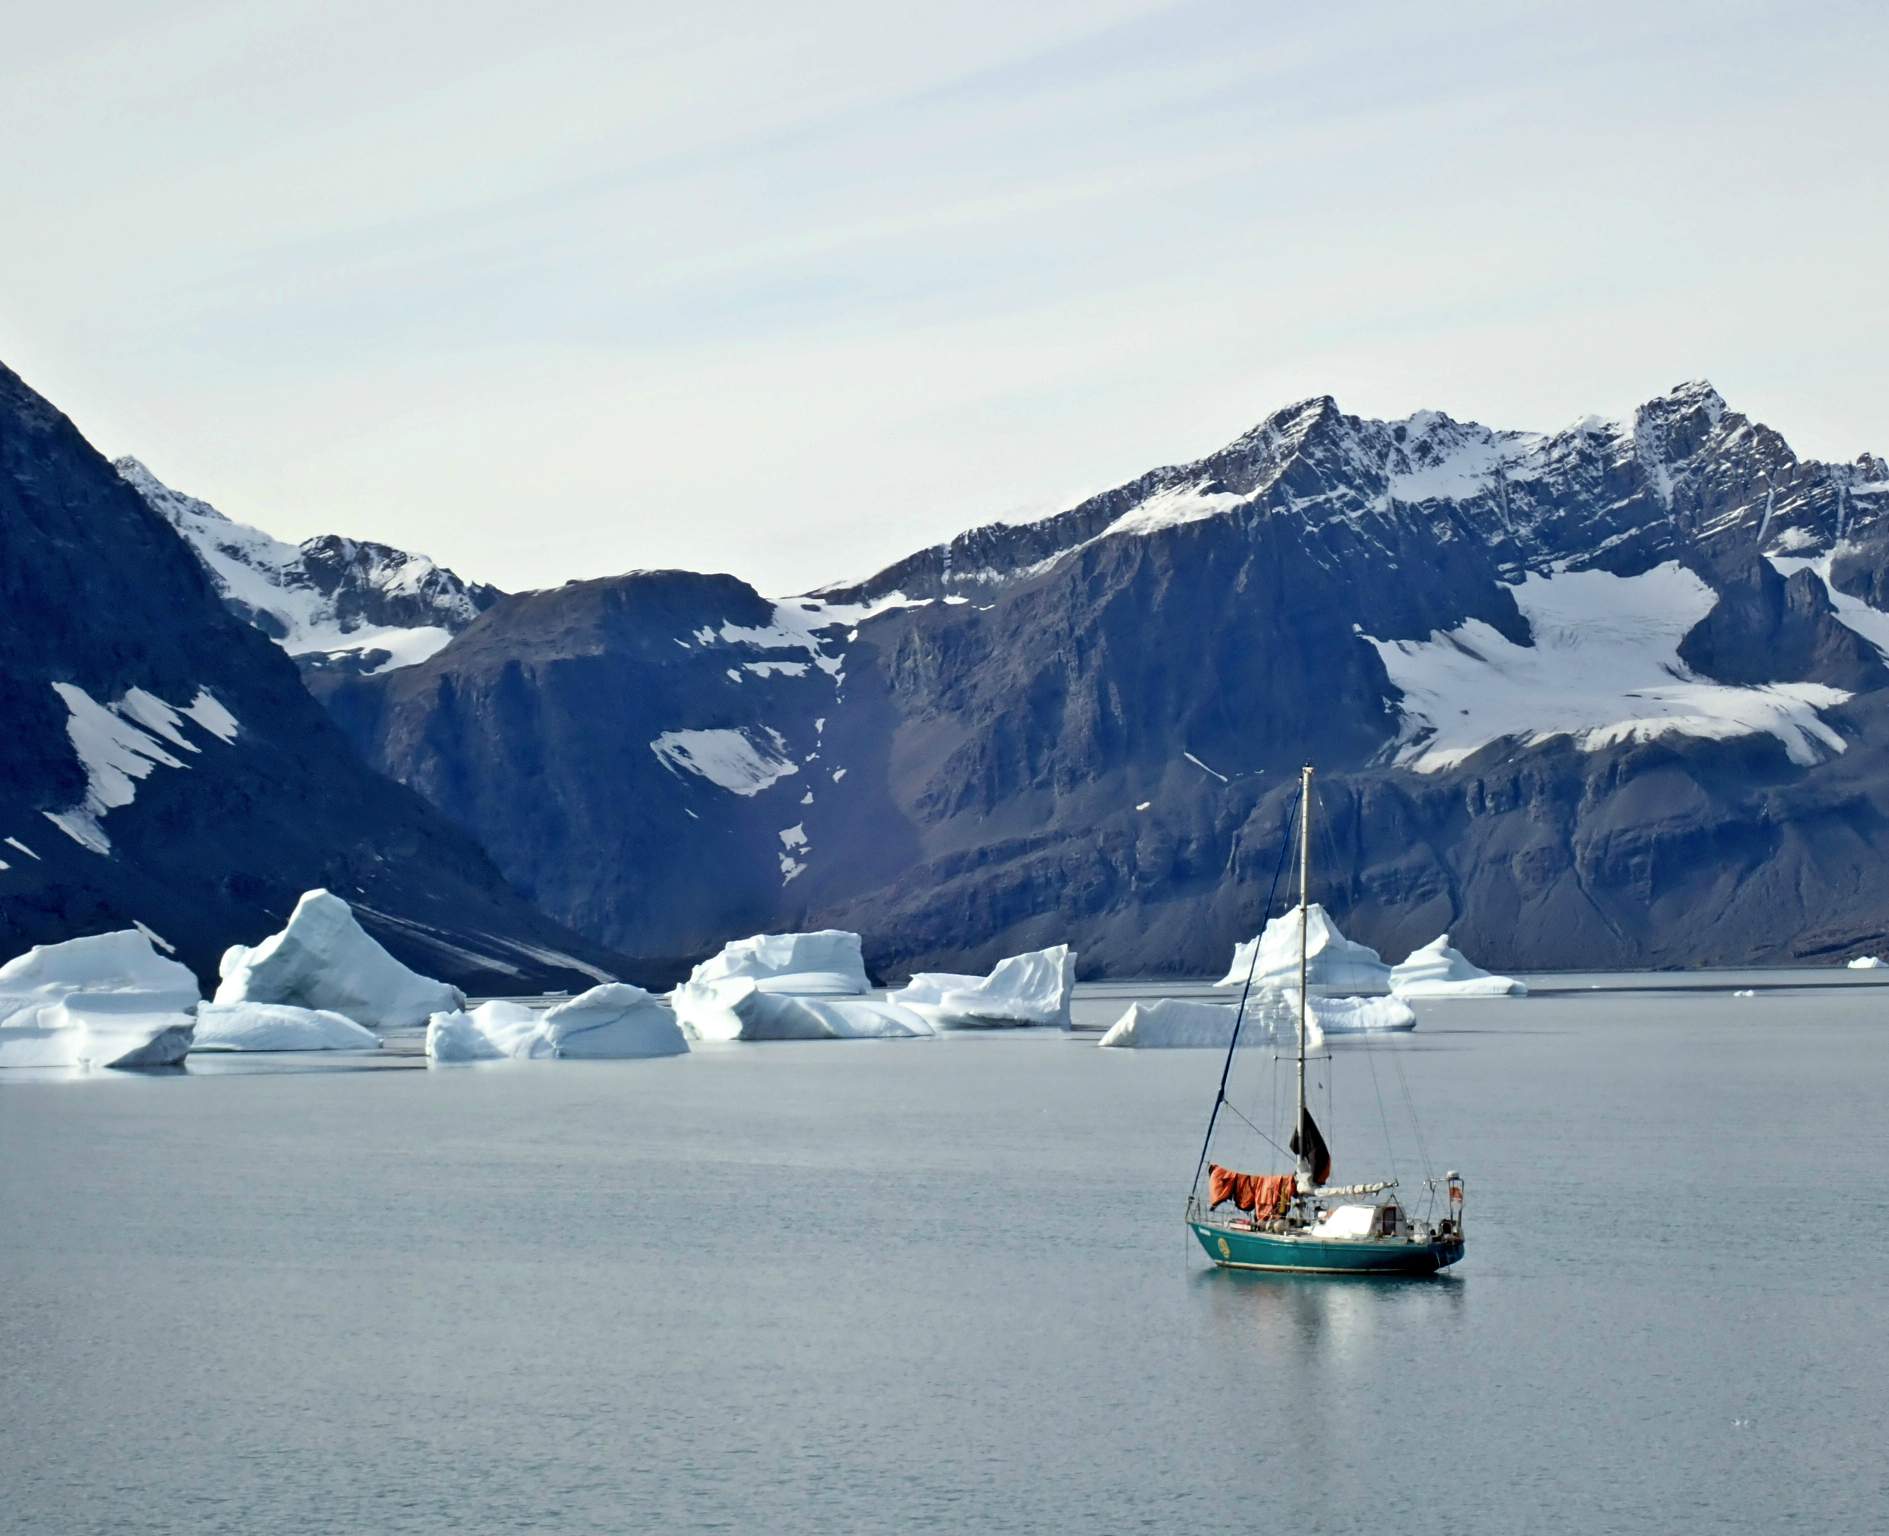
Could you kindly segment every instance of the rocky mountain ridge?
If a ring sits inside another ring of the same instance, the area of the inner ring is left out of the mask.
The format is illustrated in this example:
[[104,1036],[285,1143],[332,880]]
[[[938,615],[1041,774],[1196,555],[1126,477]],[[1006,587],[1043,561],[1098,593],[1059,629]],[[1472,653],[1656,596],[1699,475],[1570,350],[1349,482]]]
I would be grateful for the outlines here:
[[210,504],[170,488],[134,457],[113,461],[117,474],[181,535],[230,609],[277,642],[305,670],[376,672],[413,664],[438,650],[502,594],[494,587],[466,582],[428,558],[374,542],[320,534],[294,546],[230,518]]
[[1889,620],[1882,599],[1889,474],[1880,458],[1821,465],[1693,382],[1648,402],[1625,424],[1587,420],[1556,434],[1497,431],[1428,411],[1396,423],[1348,417],[1327,397],[1289,406],[1207,459],[1152,472],[1045,521],[980,528],[859,582],[772,604],[733,578],[647,572],[501,601],[425,662],[381,677],[313,680],[365,754],[474,833],[529,895],[563,920],[640,954],[692,955],[739,931],[827,923],[860,928],[879,967],[979,966],[998,953],[1066,939],[1111,972],[1209,972],[1256,922],[1294,767],[1308,756],[1325,768],[1328,907],[1394,958],[1446,928],[1487,964],[1516,967],[1779,959],[1876,943],[1889,921],[1872,875],[1886,807],[1876,789]]
[[564,930],[518,898],[474,841],[409,790],[370,770],[307,692],[285,652],[231,612],[195,554],[55,408],[0,366],[0,709],[0,954],[138,923],[208,983],[227,944],[256,941],[278,927],[304,889],[326,886],[349,901],[365,925],[403,960],[428,973],[485,993],[588,984],[625,963],[608,949]]

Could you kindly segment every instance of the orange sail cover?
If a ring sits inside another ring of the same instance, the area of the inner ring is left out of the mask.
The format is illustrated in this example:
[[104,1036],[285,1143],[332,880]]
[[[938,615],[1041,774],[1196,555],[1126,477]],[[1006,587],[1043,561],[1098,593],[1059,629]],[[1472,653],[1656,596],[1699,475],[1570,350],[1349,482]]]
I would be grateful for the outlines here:
[[1258,1175],[1239,1172],[1213,1164],[1209,1164],[1209,1210],[1229,1201],[1238,1209],[1250,1212],[1257,1218],[1262,1219],[1284,1214],[1288,1210],[1295,1191],[1296,1175]]

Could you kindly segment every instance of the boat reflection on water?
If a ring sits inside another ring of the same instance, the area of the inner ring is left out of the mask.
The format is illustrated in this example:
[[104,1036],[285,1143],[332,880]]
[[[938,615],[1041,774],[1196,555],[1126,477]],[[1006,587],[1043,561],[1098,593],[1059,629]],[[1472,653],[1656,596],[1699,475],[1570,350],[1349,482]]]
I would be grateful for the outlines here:
[[1315,1367],[1318,1379],[1329,1382],[1329,1371],[1355,1366],[1362,1371],[1382,1372],[1385,1361],[1404,1352],[1413,1331],[1459,1327],[1466,1303],[1466,1283],[1448,1276],[1406,1277],[1267,1274],[1208,1267],[1194,1272],[1192,1281],[1203,1291],[1216,1354],[1244,1368],[1264,1366],[1276,1371],[1297,1367]]

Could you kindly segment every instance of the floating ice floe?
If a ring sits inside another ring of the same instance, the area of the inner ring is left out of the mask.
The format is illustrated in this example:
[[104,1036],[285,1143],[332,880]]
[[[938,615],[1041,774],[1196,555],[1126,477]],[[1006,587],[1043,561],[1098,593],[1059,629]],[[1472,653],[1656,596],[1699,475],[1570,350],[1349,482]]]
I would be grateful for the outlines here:
[[806,933],[759,935],[730,942],[716,955],[696,966],[689,977],[690,984],[717,983],[739,978],[751,980],[759,990],[805,996],[843,996],[864,994],[870,988],[863,963],[860,935],[835,929]]
[[360,1024],[382,1029],[424,1024],[433,1013],[463,1010],[467,999],[457,987],[422,976],[399,962],[360,927],[346,901],[318,888],[303,895],[283,930],[253,947],[233,946],[223,955],[215,1003],[274,1003],[337,1012]]
[[0,967],[0,1067],[152,1067],[179,1063],[190,1047],[199,992],[194,975],[184,966],[158,955],[143,932],[130,929],[35,947]]
[[[1364,997],[1314,996],[1308,999],[1307,1014],[1308,1024],[1316,1025],[1323,1037],[1405,1031],[1416,1028],[1417,1018],[1413,1010],[1399,998],[1386,996]],[[1291,988],[1279,991],[1280,1003],[1292,1019],[1296,1019],[1298,1008],[1298,992]]]
[[1099,1040],[1099,1046],[1113,1048],[1225,1048],[1230,1044],[1237,1010],[1234,1005],[1173,999],[1134,1003]]
[[1734,991],[1731,995],[1735,998],[1754,998],[1757,996],[1755,989],[1740,989]]
[[442,1063],[527,1058],[535,1053],[529,1048],[537,1030],[539,1011],[528,1006],[505,1001],[489,1001],[469,1010],[457,1009],[433,1014],[428,1021],[425,1044],[426,1056]]
[[698,1042],[918,1037],[934,1034],[931,1024],[917,1012],[892,1002],[830,995],[801,996],[765,989],[754,977],[733,977],[690,982],[678,987],[669,998],[685,1034]]
[[[1307,987],[1313,996],[1382,994],[1391,990],[1391,970],[1373,948],[1347,939],[1321,906],[1313,903],[1306,912]],[[1244,986],[1250,974],[1255,987],[1296,988],[1300,972],[1300,913],[1295,909],[1270,920],[1259,937],[1237,945],[1229,971],[1217,986]]]
[[887,1001],[917,1013],[939,1029],[1035,1026],[1070,1026],[1070,1007],[1076,957],[1066,944],[1005,958],[985,977],[936,972],[915,974],[904,988],[887,993]]
[[443,1062],[518,1059],[635,1059],[687,1053],[689,1047],[672,1010],[641,988],[627,983],[606,983],[541,1013],[524,1004],[491,1001],[469,1011],[460,1009],[435,1014],[428,1022],[426,1046],[428,1057]]
[[1882,968],[1885,963],[1882,958],[1874,956],[1862,956],[1849,961],[1846,968],[1855,969],[1871,969]]
[[[1134,1003],[1097,1043],[1112,1048],[1226,1048],[1230,1043],[1239,1005],[1177,999]],[[1255,989],[1245,1000],[1244,1022],[1240,1025],[1242,1040],[1270,1039],[1284,1043],[1296,1043],[1298,1024],[1296,992],[1289,994],[1273,988]],[[1350,1018],[1343,1009],[1331,1005],[1349,1003],[1378,1004],[1388,999],[1314,999],[1306,1020],[1308,1048],[1323,1045],[1325,1036],[1319,1020],[1331,1011]]]
[[1449,936],[1446,932],[1430,943],[1413,951],[1406,960],[1391,970],[1391,990],[1396,996],[1413,998],[1526,996],[1527,988],[1522,982],[1481,970],[1449,944]]
[[279,1004],[245,1002],[237,1003],[204,1003],[198,1009],[191,1052],[370,1051],[380,1048],[382,1042],[376,1034],[337,1012]]

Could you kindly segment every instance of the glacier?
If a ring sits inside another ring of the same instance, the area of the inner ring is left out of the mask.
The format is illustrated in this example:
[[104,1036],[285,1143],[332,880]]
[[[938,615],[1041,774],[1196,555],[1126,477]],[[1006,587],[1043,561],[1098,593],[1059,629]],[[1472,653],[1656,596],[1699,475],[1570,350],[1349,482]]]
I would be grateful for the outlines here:
[[1596,569],[1527,574],[1511,591],[1534,643],[1519,646],[1482,619],[1418,641],[1367,639],[1402,697],[1403,726],[1393,760],[1423,773],[1448,769],[1494,741],[1514,738],[1533,746],[1569,735],[1584,752],[1672,733],[1711,740],[1763,733],[1777,738],[1793,763],[1806,767],[1844,750],[1845,742],[1818,714],[1851,698],[1847,691],[1818,682],[1725,685],[1695,675],[1679,657],[1680,643],[1719,601],[1711,587],[1675,560],[1632,577]]
[[304,893],[283,930],[252,947],[233,945],[222,957],[216,1004],[273,1003],[336,1012],[359,1024],[378,1029],[420,1026],[435,1012],[463,1010],[467,999],[457,987],[420,975],[399,962],[361,927],[347,903],[323,888]]
[[1391,971],[1391,989],[1394,995],[1407,998],[1527,996],[1526,984],[1512,978],[1492,974],[1477,967],[1449,943],[1449,935],[1444,933],[1430,943],[1415,950]]
[[200,1000],[195,976],[184,966],[159,955],[144,933],[134,928],[38,946],[0,966],[0,1067],[151,1067],[178,1064],[191,1047],[194,1011]]

